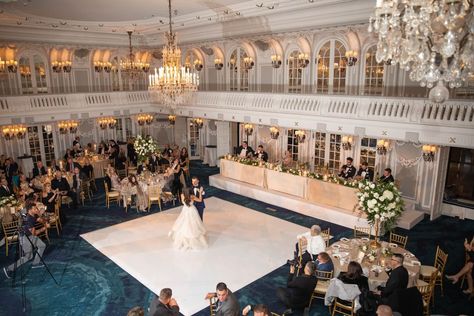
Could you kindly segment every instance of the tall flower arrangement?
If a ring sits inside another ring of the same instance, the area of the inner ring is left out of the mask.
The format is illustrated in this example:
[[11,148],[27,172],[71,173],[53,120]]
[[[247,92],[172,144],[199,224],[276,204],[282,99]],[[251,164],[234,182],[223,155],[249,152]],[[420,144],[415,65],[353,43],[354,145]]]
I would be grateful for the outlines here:
[[372,225],[376,226],[381,225],[387,232],[395,226],[398,219],[402,214],[404,204],[400,192],[394,184],[393,182],[384,183],[382,182],[374,183],[367,180],[362,180],[358,185],[359,192],[356,193],[359,201],[359,207],[367,216],[367,221]]
[[135,140],[134,145],[135,150],[137,154],[139,163],[140,162],[142,162],[153,153],[158,153],[158,146],[154,140],[149,136],[145,137],[138,135]]

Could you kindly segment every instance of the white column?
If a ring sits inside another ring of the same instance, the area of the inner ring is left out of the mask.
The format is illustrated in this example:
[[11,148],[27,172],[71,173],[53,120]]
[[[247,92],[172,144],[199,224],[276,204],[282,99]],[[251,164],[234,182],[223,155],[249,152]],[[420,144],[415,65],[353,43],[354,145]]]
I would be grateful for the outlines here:
[[218,121],[216,121],[217,131],[217,157],[219,157],[225,155],[229,153],[232,153],[231,138],[231,133],[230,122]]

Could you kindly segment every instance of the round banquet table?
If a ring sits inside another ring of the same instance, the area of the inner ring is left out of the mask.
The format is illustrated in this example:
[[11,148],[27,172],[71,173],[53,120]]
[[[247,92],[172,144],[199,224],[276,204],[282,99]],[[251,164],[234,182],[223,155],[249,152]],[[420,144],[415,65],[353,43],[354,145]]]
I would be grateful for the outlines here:
[[[105,170],[110,162],[110,160],[101,156],[94,156],[90,158],[89,157],[90,164],[91,164],[93,168],[94,178],[101,178],[105,177]],[[81,158],[76,158],[74,161],[78,163],[82,166],[83,166],[85,161],[83,157],[79,157]]]
[[[349,239],[343,238],[326,249],[333,262],[334,266],[334,277],[337,277],[341,271],[347,271],[347,266],[350,261],[356,261],[360,263],[364,271],[364,275],[368,276],[370,290],[376,290],[377,286],[384,286],[388,279],[388,275],[385,270],[385,267],[389,267],[390,263],[391,254],[385,255],[381,252],[383,248],[387,249],[392,253],[401,253],[404,257],[404,267],[408,270],[409,278],[408,287],[416,286],[419,275],[421,264],[418,260],[412,253],[401,247],[394,244],[381,241],[382,247],[374,250],[375,260],[369,261],[369,254],[372,250],[369,245],[370,241],[365,238]],[[364,252],[360,249],[366,244],[368,250]]]

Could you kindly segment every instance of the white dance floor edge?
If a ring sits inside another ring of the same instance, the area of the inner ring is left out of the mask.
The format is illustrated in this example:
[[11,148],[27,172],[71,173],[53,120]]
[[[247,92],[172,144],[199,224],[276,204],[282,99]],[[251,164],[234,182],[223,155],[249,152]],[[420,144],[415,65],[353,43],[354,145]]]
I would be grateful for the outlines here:
[[81,235],[84,239],[156,294],[164,287],[171,288],[183,314],[192,315],[209,305],[204,297],[207,292],[215,290],[215,285],[223,280],[232,291],[236,291],[284,264],[291,255],[297,234],[307,231],[307,228],[211,196],[207,199],[204,220],[208,233],[209,248],[205,250],[184,252],[174,250],[168,233],[180,211],[180,207],[140,218]]

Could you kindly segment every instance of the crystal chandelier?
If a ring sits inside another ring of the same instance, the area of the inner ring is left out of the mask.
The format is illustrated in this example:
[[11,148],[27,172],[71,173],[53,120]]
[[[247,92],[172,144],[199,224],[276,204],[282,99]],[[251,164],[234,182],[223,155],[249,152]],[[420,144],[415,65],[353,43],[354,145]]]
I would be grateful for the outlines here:
[[153,99],[169,106],[172,108],[183,102],[189,93],[197,91],[199,83],[199,76],[195,73],[191,67],[187,67],[181,66],[181,51],[177,44],[176,35],[172,29],[172,21],[171,0],[169,0],[169,32],[165,33],[166,43],[162,51],[163,61],[163,65],[157,71],[156,67],[154,73],[149,75],[149,90],[152,94]]
[[449,95],[445,82],[452,88],[461,87],[466,78],[473,73],[474,65],[474,31],[473,2],[468,0],[377,0],[375,15],[369,19],[369,32],[378,32],[378,40],[376,57],[377,62],[390,61],[392,65],[399,63],[401,68],[410,71],[409,77],[413,81],[420,82],[421,86],[431,88],[436,85],[430,92],[430,99],[440,103],[445,101]]
[[[143,73],[147,73],[150,68],[150,64],[139,60],[136,60],[136,56],[133,52],[132,42],[131,38],[133,31],[127,31],[129,39],[129,54],[127,58],[120,60],[120,66],[121,72],[127,74],[130,80],[137,80]],[[105,67],[111,67],[111,65],[106,64]],[[107,71],[109,69],[103,68]],[[95,65],[96,67],[100,65]],[[95,68],[97,72],[97,70],[99,69]]]

